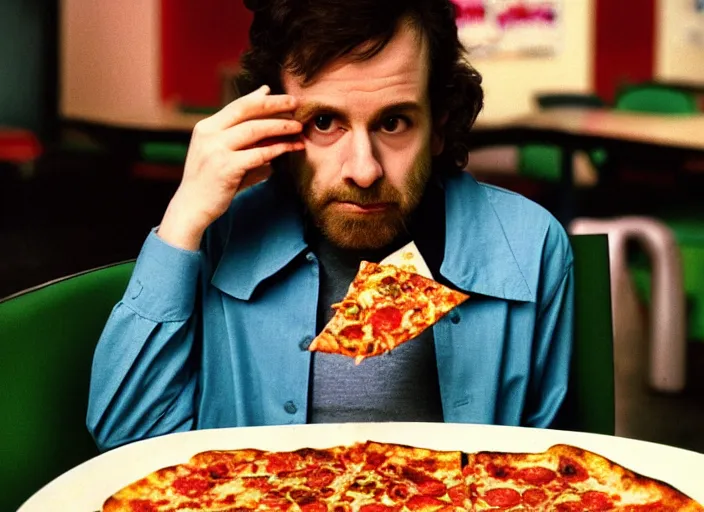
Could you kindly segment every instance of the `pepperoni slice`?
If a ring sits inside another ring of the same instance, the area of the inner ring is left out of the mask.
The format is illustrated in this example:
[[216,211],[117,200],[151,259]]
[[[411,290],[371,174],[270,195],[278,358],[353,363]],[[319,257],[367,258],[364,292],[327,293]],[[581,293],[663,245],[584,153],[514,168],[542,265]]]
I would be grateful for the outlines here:
[[521,495],[516,490],[508,488],[495,488],[497,489],[492,489],[486,492],[483,497],[487,504],[498,507],[508,507],[515,506],[521,503]]
[[388,490],[388,494],[390,498],[391,498],[395,501],[404,500],[408,498],[409,494],[409,489],[407,485],[403,484],[395,484]]
[[345,327],[341,330],[339,335],[350,340],[361,340],[364,334],[361,325],[351,325]]
[[442,507],[448,504],[436,498],[429,496],[415,496],[406,502],[406,507],[410,510],[423,510],[430,509],[433,507]]
[[378,453],[371,453],[367,455],[365,469],[375,469],[388,459],[385,455]]
[[139,500],[134,500],[130,501],[130,508],[132,512],[155,512],[156,509],[149,500]]
[[524,503],[530,506],[536,506],[546,501],[547,499],[547,494],[541,489],[528,489],[522,493],[522,498]]
[[578,482],[586,480],[590,477],[589,476],[585,468],[573,459],[566,457],[560,457],[559,467],[558,470],[560,474],[566,481],[573,482]]
[[192,498],[200,496],[211,488],[211,483],[207,480],[202,478],[184,477],[178,477],[172,484],[173,489],[180,494]]
[[327,468],[317,468],[309,475],[307,480],[309,487],[314,489],[318,489],[329,486],[335,478],[335,473],[331,470]]
[[556,478],[557,474],[553,471],[547,468],[539,466],[534,466],[521,469],[517,471],[513,474],[513,479],[520,480],[532,485],[539,486],[547,484]]
[[436,480],[428,479],[417,484],[418,491],[421,495],[425,496],[429,496],[438,497],[443,496],[447,491],[447,487],[443,482]]
[[368,504],[362,506],[359,510],[362,512],[392,512],[398,510],[398,508],[384,505],[380,504]]
[[333,495],[336,491],[332,488],[330,487],[322,487],[318,492],[319,496],[323,498],[328,498]]
[[323,503],[319,502],[314,502],[299,506],[302,512],[328,512],[327,506]]
[[511,477],[515,468],[508,466],[498,465],[490,462],[486,467],[487,472],[491,477],[499,479],[507,479]]
[[555,512],[584,512],[584,507],[581,502],[573,501],[569,501],[571,502],[566,502],[555,505]]
[[465,507],[466,503],[466,500],[468,500],[468,490],[466,486],[462,484],[453,487],[448,490],[448,494],[453,504],[459,507]]
[[386,332],[392,331],[398,328],[401,324],[402,318],[402,313],[395,307],[391,306],[387,306],[379,309],[373,313],[370,319],[373,329],[375,333]]
[[597,491],[588,491],[581,495],[582,504],[589,512],[602,512],[610,510],[614,507],[613,502],[608,494]]
[[277,474],[286,471],[293,471],[296,467],[296,463],[300,461],[300,457],[292,453],[273,453],[268,456],[266,468],[269,473]]

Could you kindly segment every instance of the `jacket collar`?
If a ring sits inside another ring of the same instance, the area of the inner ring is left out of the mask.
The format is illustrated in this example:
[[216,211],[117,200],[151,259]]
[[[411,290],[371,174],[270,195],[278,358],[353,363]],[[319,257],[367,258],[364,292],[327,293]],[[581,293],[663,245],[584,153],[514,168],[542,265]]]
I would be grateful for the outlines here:
[[[509,300],[533,302],[535,297],[521,271],[487,189],[464,172],[444,178],[446,213],[446,241],[443,262],[439,271],[446,279],[458,288],[469,292]],[[274,177],[241,193],[230,212],[232,224],[223,254],[211,281],[214,286],[237,299],[249,300],[260,283],[278,273],[305,251],[308,247],[304,239],[304,225],[299,205],[291,193],[283,193]]]
[[457,173],[446,178],[444,183],[446,203],[446,241],[444,257],[440,270],[441,274],[457,287],[468,292],[509,300],[531,302],[535,301],[535,294],[531,290],[516,259],[500,217],[494,206],[490,188],[480,184],[467,173]]
[[283,269],[307,248],[304,238],[303,220],[297,202],[291,193],[281,193],[281,184],[273,177],[242,192],[241,191],[228,214],[232,220],[228,238],[221,258],[214,273],[211,283],[220,290],[238,299],[246,300],[250,299],[258,285]]

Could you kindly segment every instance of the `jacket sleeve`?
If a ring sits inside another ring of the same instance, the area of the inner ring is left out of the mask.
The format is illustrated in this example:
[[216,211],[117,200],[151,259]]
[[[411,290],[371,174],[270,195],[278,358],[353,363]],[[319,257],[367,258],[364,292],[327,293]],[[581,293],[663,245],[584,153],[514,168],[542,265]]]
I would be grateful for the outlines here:
[[100,450],[107,450],[132,441],[163,434],[189,430],[193,427],[198,375],[193,353],[195,322],[193,312],[195,306],[202,253],[182,250],[168,245],[152,231],[145,241],[126,291],[122,299],[114,308],[105,326],[95,351],[92,369],[87,417],[87,426]]
[[545,280],[553,286],[547,286],[538,305],[530,388],[523,421],[524,426],[547,428],[552,427],[559,417],[567,395],[573,344],[574,304],[574,277],[571,250],[565,236],[567,247],[550,272],[556,277]]

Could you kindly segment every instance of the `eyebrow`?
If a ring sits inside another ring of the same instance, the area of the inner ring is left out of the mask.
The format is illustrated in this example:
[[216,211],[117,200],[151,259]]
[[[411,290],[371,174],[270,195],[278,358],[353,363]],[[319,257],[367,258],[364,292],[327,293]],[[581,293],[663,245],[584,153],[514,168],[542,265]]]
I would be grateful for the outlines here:
[[[295,111],[294,116],[295,120],[305,124],[312,118],[314,114],[321,112],[327,114],[334,115],[343,119],[347,119],[347,115],[339,108],[318,102],[313,102],[309,103],[305,103]],[[380,119],[383,115],[391,112],[412,111],[418,112],[422,111],[422,105],[414,101],[404,101],[387,105],[378,110],[373,117],[376,120]]]

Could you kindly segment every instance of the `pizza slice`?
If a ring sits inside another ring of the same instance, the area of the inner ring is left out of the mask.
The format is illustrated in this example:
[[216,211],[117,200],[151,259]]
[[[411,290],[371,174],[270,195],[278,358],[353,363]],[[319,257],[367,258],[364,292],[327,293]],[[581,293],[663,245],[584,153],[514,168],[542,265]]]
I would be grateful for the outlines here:
[[704,512],[704,508],[672,487],[664,483],[635,473],[599,455],[569,445],[556,445],[541,453],[516,453],[482,452],[468,455],[469,462],[465,469],[466,483],[474,510],[500,510],[509,512],[550,510],[557,512],[616,511],[645,512],[649,511],[668,512]]
[[401,269],[393,265],[383,265],[363,261],[357,274],[343,300],[332,306],[336,311],[335,315],[310,345],[309,350],[338,354],[353,357],[357,365],[365,358],[382,354],[417,336],[423,331],[434,324],[452,309],[466,300],[468,295],[451,289],[433,280]]

